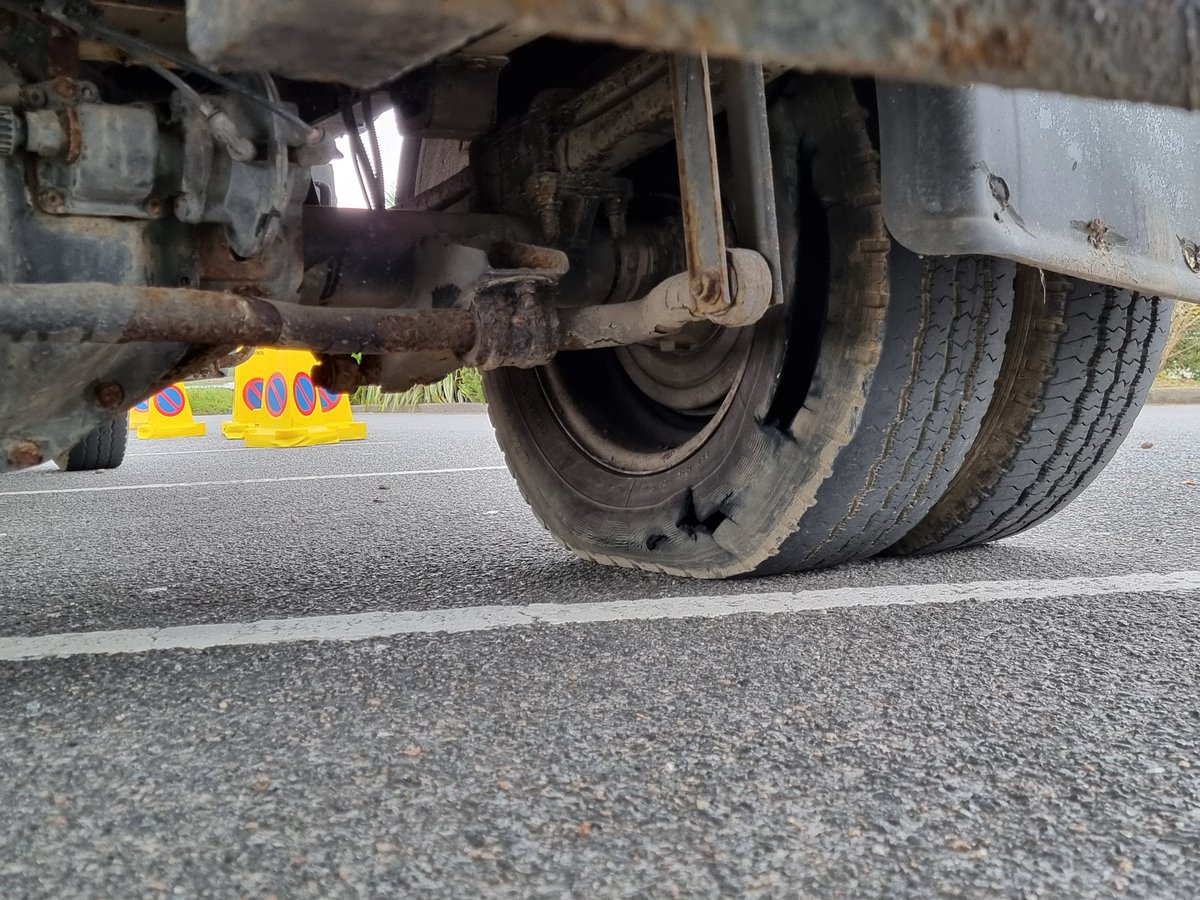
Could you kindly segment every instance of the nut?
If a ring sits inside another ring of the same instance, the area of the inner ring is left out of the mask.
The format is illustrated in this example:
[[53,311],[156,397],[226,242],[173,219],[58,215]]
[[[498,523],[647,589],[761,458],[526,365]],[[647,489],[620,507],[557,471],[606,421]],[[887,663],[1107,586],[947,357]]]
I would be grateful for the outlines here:
[[143,208],[146,213],[152,217],[157,217],[163,214],[163,206],[161,200],[156,197],[149,197],[143,204]]
[[43,88],[36,86],[32,86],[21,90],[21,98],[23,105],[27,108],[36,109],[44,107],[47,101],[47,97]]
[[54,188],[47,187],[42,189],[38,195],[39,203],[44,210],[48,212],[62,212],[66,203],[62,193],[58,190]]
[[125,397],[125,391],[119,383],[114,381],[104,381],[97,384],[93,392],[96,403],[103,409],[117,409],[123,404]]

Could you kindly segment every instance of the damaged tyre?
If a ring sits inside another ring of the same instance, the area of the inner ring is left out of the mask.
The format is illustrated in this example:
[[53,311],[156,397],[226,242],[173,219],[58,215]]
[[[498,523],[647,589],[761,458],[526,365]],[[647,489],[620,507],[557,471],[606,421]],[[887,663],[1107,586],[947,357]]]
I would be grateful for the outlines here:
[[850,81],[796,77],[777,93],[770,112],[787,303],[748,329],[712,329],[668,344],[560,355],[549,365],[530,370],[502,369],[485,375],[490,412],[508,463],[533,511],[559,542],[581,556],[606,563],[703,578],[785,571],[835,564],[881,552],[919,521],[944,491],[980,427],[1000,366],[999,348],[1009,324],[1015,265],[978,257],[921,259],[893,244],[883,226],[878,157]]

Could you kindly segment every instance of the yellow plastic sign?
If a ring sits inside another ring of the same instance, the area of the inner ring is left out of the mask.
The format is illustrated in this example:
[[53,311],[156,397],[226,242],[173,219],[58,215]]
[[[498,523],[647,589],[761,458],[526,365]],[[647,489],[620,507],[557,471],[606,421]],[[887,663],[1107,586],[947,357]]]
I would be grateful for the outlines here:
[[262,407],[264,381],[272,364],[268,360],[268,353],[273,352],[259,347],[250,357],[234,369],[235,378],[233,403],[231,420],[222,423],[221,427],[224,437],[232,439],[242,439],[250,429],[254,428],[256,412]]
[[292,447],[332,443],[342,440],[358,440],[366,438],[366,424],[354,421],[347,396],[322,391],[313,383],[311,372],[317,361],[314,355],[306,351],[263,350],[265,366],[261,399],[258,409],[252,410],[252,424],[243,435],[246,447],[265,448]]
[[150,439],[203,436],[206,432],[206,423],[195,421],[185,387],[181,382],[169,386],[150,398],[146,413],[147,419],[145,423],[138,426],[136,432],[140,439]]

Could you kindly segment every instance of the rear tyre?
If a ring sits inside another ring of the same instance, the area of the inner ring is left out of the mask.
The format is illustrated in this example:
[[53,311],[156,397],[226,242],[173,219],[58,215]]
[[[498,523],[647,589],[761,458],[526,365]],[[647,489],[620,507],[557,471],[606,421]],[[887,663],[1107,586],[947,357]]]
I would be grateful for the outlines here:
[[1173,302],[1022,267],[1018,278],[1017,303],[1007,340],[1001,377],[978,438],[945,495],[891,551],[900,555],[967,547],[1015,535],[1057,514],[1093,481],[1119,448],[1147,397],[1165,346]]
[[97,427],[71,449],[65,456],[55,461],[62,470],[71,471],[114,469],[121,465],[125,454],[128,438],[128,420],[126,416],[122,416],[112,421]]
[[974,439],[999,371],[999,353],[1011,312],[1013,264],[979,258],[921,259],[891,243],[883,224],[877,158],[863,113],[847,80],[799,77],[787,83],[771,107],[772,141],[788,303],[749,329],[716,331],[685,349],[639,348],[564,354],[537,370],[504,369],[484,375],[489,410],[511,470],[533,511],[557,540],[585,559],[672,574],[707,577],[799,570],[878,554],[919,520],[943,492]]

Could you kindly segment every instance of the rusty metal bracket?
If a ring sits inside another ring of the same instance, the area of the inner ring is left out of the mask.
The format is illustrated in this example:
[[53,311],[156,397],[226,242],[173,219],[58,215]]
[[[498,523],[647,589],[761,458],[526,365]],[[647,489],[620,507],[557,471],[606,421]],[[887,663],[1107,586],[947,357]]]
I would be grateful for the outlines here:
[[691,294],[699,312],[708,313],[728,308],[732,302],[727,261],[714,125],[714,112],[707,55],[675,56],[670,60],[670,69],[684,234]]
[[667,278],[639,300],[595,306],[557,309],[558,349],[571,350],[624,346],[651,341],[671,334],[702,318],[727,327],[740,327],[755,323],[770,307],[772,274],[762,256],[753,250],[733,249],[728,251],[728,263],[735,276],[734,301],[727,309],[701,316],[695,308],[689,273],[681,273]]

